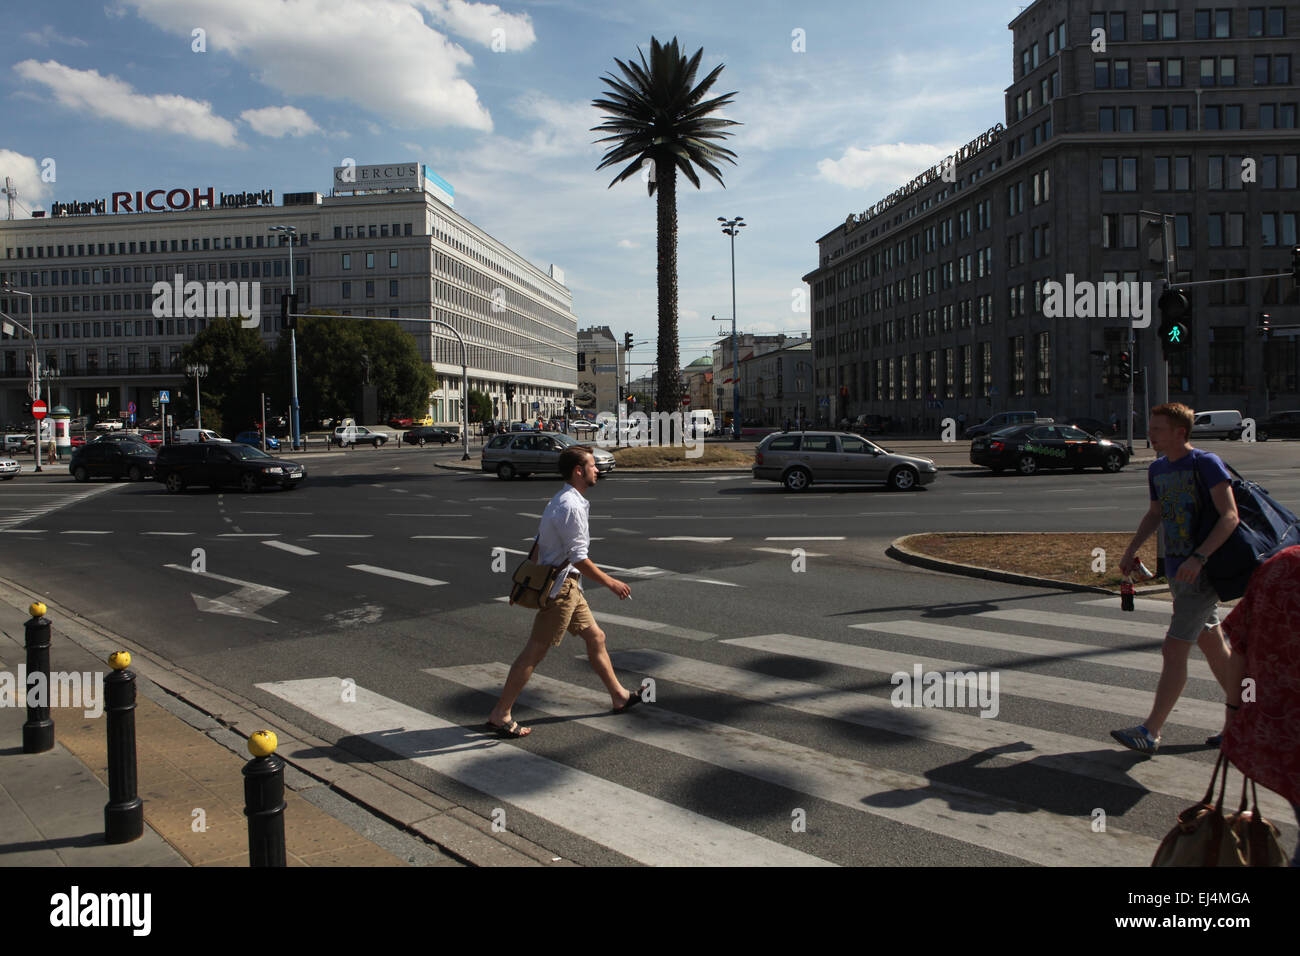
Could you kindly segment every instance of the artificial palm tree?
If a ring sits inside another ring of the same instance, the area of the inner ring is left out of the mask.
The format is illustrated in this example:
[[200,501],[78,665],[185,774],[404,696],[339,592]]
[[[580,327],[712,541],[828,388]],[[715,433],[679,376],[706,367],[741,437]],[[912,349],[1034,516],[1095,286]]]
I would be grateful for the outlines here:
[[678,331],[676,178],[678,167],[697,189],[701,184],[694,167],[698,166],[726,187],[715,161],[735,162],[735,153],[712,142],[733,135],[722,130],[740,123],[708,115],[729,104],[734,91],[707,101],[703,99],[724,67],[720,63],[696,86],[695,79],[702,56],[702,48],[688,60],[680,50],[677,39],[662,45],[652,36],[649,61],[639,48],[640,64],[615,60],[624,77],[623,81],[609,74],[602,78],[609,86],[604,99],[595,99],[592,106],[607,111],[604,123],[591,129],[611,134],[595,142],[613,142],[597,169],[627,161],[627,166],[609,183],[610,188],[648,167],[648,195],[657,196],[658,318],[657,368],[670,372],[659,376],[657,398],[660,411],[677,411],[680,398]]

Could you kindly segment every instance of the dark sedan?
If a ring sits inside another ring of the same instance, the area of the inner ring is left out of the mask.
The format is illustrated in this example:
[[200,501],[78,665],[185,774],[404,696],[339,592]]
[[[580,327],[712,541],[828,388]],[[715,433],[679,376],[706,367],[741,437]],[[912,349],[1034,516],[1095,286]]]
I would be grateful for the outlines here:
[[203,485],[214,489],[226,486],[236,486],[246,493],[253,493],[265,486],[277,486],[287,490],[298,487],[306,476],[306,470],[301,464],[270,456],[251,446],[235,443],[186,443],[169,445],[159,452],[156,465],[156,480],[163,483],[169,493],[177,493],[190,486]]
[[1097,437],[1109,437],[1115,434],[1115,429],[1109,424],[1097,419],[1085,417],[1074,417],[1066,420],[1065,424],[1075,427]]
[[1026,475],[1049,469],[1069,468],[1079,472],[1089,467],[1098,467],[1107,472],[1118,472],[1128,463],[1128,454],[1123,446],[1105,439],[1099,439],[1073,426],[1035,424],[1009,427],[973,440],[970,451],[970,462],[988,467],[997,473],[1011,467]]
[[422,446],[432,443],[443,445],[457,441],[459,436],[445,429],[432,426],[421,426],[406,431],[402,436],[402,441],[407,444]]
[[1256,427],[1256,441],[1266,441],[1272,438],[1300,438],[1300,410],[1276,412],[1265,421]]
[[134,481],[154,478],[157,453],[141,442],[117,441],[94,441],[74,449],[69,465],[69,472],[77,482],[85,482],[92,478],[106,477],[118,480],[125,478]]

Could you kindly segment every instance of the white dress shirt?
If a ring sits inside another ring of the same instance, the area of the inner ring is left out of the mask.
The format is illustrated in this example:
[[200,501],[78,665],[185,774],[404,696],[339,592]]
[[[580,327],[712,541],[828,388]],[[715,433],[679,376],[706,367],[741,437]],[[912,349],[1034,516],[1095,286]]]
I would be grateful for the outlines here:
[[[575,571],[573,565],[587,558],[590,541],[588,525],[589,502],[584,495],[567,482],[563,489],[555,494],[548,504],[541,519],[537,543],[537,563],[561,567],[561,571],[550,593],[551,598],[557,597],[570,573]],[[580,574],[577,583],[582,587]]]

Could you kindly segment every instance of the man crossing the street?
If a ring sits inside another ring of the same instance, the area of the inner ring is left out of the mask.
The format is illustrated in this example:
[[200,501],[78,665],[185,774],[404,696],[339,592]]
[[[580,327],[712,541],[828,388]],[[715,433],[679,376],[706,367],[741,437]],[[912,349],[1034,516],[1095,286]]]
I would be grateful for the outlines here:
[[587,491],[597,483],[598,472],[590,447],[570,446],[559,455],[559,471],[567,483],[552,498],[543,513],[536,545],[536,562],[562,568],[550,593],[550,604],[535,615],[530,639],[510,669],[502,695],[490,715],[486,726],[502,737],[517,738],[531,734],[531,728],[520,726],[511,716],[512,707],[536,667],[552,647],[559,645],[566,632],[576,634],[585,641],[590,665],[610,693],[613,711],[621,714],[641,701],[640,695],[626,690],[617,678],[605,647],[605,633],[597,624],[584,597],[580,582],[582,575],[603,585],[623,600],[630,596],[630,586],[603,573],[588,556],[589,537]]
[[[1165,538],[1165,572],[1173,596],[1172,619],[1162,647],[1162,667],[1152,708],[1142,725],[1110,732],[1112,737],[1127,748],[1153,754],[1160,744],[1160,732],[1186,684],[1189,653],[1194,642],[1201,648],[1214,675],[1226,692],[1230,654],[1217,614],[1217,596],[1203,571],[1207,558],[1231,536],[1239,521],[1229,475],[1219,456],[1193,448],[1188,441],[1195,412],[1180,403],[1167,403],[1152,409],[1148,429],[1151,445],[1160,457],[1148,467],[1148,479],[1151,504],[1120,562],[1120,571],[1127,576],[1135,569],[1139,547],[1162,525]],[[1195,537],[1200,509],[1215,507],[1220,518],[1198,549]],[[1218,735],[1206,743],[1218,745]]]

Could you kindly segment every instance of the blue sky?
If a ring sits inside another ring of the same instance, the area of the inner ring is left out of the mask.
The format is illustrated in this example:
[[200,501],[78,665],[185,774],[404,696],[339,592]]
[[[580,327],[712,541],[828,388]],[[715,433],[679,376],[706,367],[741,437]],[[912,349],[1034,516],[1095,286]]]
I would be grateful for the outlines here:
[[[815,239],[1002,119],[1002,93],[1012,73],[1009,23],[1022,6],[998,2],[721,2],[544,0],[495,4],[448,0],[47,0],[8,7],[0,46],[0,87],[6,120],[0,133],[0,174],[15,178],[25,210],[147,187],[209,185],[223,190],[328,191],[332,168],[347,156],[362,164],[421,160],[453,184],[457,211],[543,269],[551,262],[563,268],[580,326],[605,325],[653,345],[655,330],[655,207],[638,178],[607,190],[613,170],[596,171],[603,149],[593,143],[600,115],[589,103],[606,89],[599,79],[655,36],[704,53],[701,77],[718,62],[726,64],[714,90],[737,93],[725,117],[742,122],[726,145],[738,155],[737,166],[723,165],[726,188],[705,177],[700,191],[678,177],[681,363],[702,355],[731,309],[729,248],[716,217],[742,215],[749,224],[736,243],[737,315],[742,331],[806,331],[809,315],[792,310],[792,294],[816,263]],[[41,182],[40,162],[55,159],[56,182]],[[194,52],[193,30],[204,29],[206,51]]]

